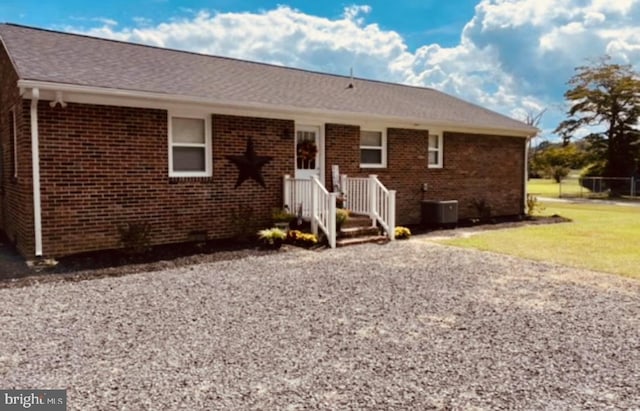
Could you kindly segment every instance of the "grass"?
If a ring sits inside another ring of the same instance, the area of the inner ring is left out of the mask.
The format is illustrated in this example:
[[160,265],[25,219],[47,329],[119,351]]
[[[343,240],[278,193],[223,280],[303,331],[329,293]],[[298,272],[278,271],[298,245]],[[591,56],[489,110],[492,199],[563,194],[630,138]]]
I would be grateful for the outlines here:
[[613,273],[634,278],[640,279],[640,207],[590,204],[554,204],[546,203],[544,214],[556,214],[573,219],[572,223],[565,223],[524,227],[513,229],[484,232],[473,237],[445,240],[446,244],[480,249],[522,257],[530,259],[547,261],[582,268]]
[[579,185],[578,177],[574,178],[567,178],[562,181],[562,187],[552,179],[530,179],[527,184],[527,192],[535,196],[556,198],[560,197],[560,191],[562,190],[563,196],[574,196],[587,195],[591,191]]
[[559,197],[559,184],[551,179],[529,179],[527,186],[527,192],[532,195],[546,197],[551,197],[555,198]]

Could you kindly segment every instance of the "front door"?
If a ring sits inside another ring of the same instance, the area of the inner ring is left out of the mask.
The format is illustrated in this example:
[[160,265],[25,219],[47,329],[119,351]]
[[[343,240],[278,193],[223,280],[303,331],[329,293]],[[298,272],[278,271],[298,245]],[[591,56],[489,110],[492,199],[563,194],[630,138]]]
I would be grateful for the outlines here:
[[308,179],[315,176],[321,179],[321,154],[320,127],[314,126],[296,126],[295,151],[295,159],[296,167],[295,178],[304,179]]

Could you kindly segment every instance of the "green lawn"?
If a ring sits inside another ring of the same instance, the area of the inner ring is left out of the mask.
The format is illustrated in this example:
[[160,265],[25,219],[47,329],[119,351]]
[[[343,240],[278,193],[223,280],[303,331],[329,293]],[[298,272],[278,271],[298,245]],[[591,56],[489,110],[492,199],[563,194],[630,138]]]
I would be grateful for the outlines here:
[[[527,184],[527,192],[537,197],[549,197],[556,198],[560,197],[560,184],[550,179],[530,179]],[[567,196],[572,197],[587,196],[591,191],[580,186],[577,177],[575,178],[570,178],[563,180],[561,190],[562,188],[562,196],[566,197]]]
[[485,232],[466,238],[447,240],[443,242],[452,245],[475,248],[523,257],[613,273],[640,279],[640,207],[585,204],[555,204],[545,203],[545,215],[557,214],[570,218],[574,222],[524,227],[512,229]]
[[559,197],[559,184],[551,179],[529,179],[527,186],[527,192],[532,195],[546,197],[552,197],[556,198]]

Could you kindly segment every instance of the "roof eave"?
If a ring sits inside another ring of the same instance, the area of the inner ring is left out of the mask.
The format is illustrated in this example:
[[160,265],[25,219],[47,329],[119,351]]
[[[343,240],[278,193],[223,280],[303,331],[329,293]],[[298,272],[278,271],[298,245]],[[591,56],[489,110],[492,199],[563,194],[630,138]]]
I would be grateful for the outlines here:
[[444,129],[448,131],[456,131],[487,134],[496,134],[524,138],[531,137],[537,133],[537,128],[515,128],[486,126],[462,125],[458,123],[436,122],[422,118],[400,117],[358,112],[353,112],[313,108],[303,108],[295,106],[280,105],[252,102],[240,102],[214,98],[162,93],[134,90],[118,89],[34,80],[20,79],[17,85],[22,90],[37,88],[41,90],[58,91],[69,93],[76,93],[99,96],[119,97],[125,99],[140,99],[168,103],[179,103],[226,107],[240,109],[275,112],[292,116],[305,115],[324,116],[334,118],[342,118],[346,120],[355,118],[383,122],[407,124],[415,127]]

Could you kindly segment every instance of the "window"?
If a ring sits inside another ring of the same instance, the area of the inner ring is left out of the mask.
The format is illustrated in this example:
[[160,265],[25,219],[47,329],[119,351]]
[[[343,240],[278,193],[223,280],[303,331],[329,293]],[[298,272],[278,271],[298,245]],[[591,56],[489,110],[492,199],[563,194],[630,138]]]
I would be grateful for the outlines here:
[[386,166],[386,135],[381,131],[367,131],[361,130],[360,135],[360,159],[361,167],[381,168]]
[[443,168],[443,140],[442,133],[434,134],[430,133],[428,139],[428,168]]
[[211,176],[211,128],[207,118],[184,117],[174,116],[169,118],[169,160],[170,176],[182,176],[186,177]]
[[9,137],[11,153],[11,159],[12,175],[15,180],[18,176],[17,148],[17,135],[16,118],[14,109],[9,110],[9,120],[8,118],[9,126]]

